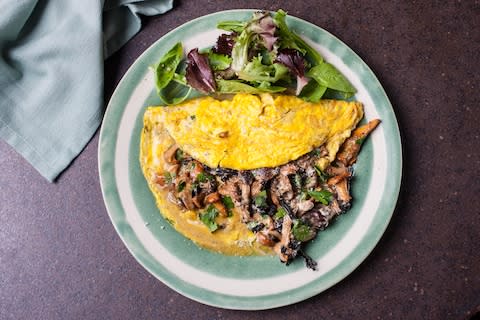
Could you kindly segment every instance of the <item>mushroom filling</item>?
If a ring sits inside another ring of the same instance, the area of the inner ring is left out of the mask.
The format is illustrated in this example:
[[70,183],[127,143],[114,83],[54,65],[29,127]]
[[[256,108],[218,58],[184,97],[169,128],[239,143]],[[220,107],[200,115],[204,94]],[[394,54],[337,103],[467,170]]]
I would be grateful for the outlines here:
[[228,216],[234,208],[240,215],[241,219],[256,236],[257,241],[263,245],[273,247],[281,261],[288,264],[297,256],[304,256],[309,267],[315,269],[316,264],[301,249],[303,243],[313,239],[319,230],[323,230],[333,218],[350,207],[349,184],[352,173],[351,167],[346,167],[340,162],[335,162],[323,172],[315,165],[321,156],[325,156],[326,150],[320,147],[296,160],[275,168],[264,168],[241,171],[219,168],[211,168],[202,164],[185,153],[175,145],[165,152],[165,172],[154,177],[156,184],[169,191],[168,199],[178,205],[189,210],[202,210],[214,208],[220,216]]
[[365,137],[379,122],[359,128],[344,144],[334,160],[323,172],[318,165],[319,160],[327,155],[327,150],[322,146],[295,160],[274,168],[263,168],[241,171],[224,168],[209,168],[182,151],[177,145],[171,146],[164,154],[165,163],[164,172],[156,174],[152,179],[160,187],[168,190],[168,199],[180,207],[190,210],[199,210],[202,220],[213,233],[220,227],[213,220],[218,216],[229,217],[234,209],[239,213],[241,220],[256,236],[256,240],[261,244],[272,248],[282,262],[288,264],[298,256],[304,257],[308,268],[316,269],[316,262],[305,253],[302,248],[303,244],[315,238],[318,232],[326,228],[336,216],[346,211],[351,207],[350,182],[356,157],[360,149],[359,139]]

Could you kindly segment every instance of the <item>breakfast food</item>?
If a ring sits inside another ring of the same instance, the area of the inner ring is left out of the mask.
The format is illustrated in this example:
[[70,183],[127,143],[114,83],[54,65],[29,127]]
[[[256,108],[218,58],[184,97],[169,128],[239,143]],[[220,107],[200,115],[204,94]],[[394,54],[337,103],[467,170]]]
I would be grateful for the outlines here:
[[181,233],[202,247],[229,255],[276,254],[282,262],[289,263],[297,256],[304,256],[310,268],[315,268],[315,262],[304,252],[302,244],[316,237],[318,231],[323,230],[335,216],[349,209],[351,202],[349,187],[354,162],[364,139],[378,124],[378,119],[356,128],[363,115],[362,103],[333,100],[322,100],[313,104],[294,96],[263,94],[238,94],[233,97],[221,100],[210,97],[192,99],[178,105],[165,107],[150,107],[145,111],[140,151],[140,161],[143,172],[161,213]]
[[200,246],[222,253],[234,255],[275,254],[287,265],[297,256],[304,256],[308,267],[315,269],[316,263],[305,253],[303,244],[313,239],[333,218],[349,209],[352,203],[349,188],[354,164],[364,138],[378,125],[379,120],[374,120],[359,128],[358,124],[363,117],[363,106],[359,102],[333,99],[332,97],[350,99],[357,91],[336,67],[329,63],[301,37],[288,27],[286,14],[282,9],[274,13],[263,11],[254,12],[250,21],[221,21],[216,26],[223,31],[212,48],[192,48],[185,56],[182,43],[177,43],[160,58],[153,69],[157,93],[164,106],[146,108],[140,151],[140,162],[145,177],[161,212],[174,228]]

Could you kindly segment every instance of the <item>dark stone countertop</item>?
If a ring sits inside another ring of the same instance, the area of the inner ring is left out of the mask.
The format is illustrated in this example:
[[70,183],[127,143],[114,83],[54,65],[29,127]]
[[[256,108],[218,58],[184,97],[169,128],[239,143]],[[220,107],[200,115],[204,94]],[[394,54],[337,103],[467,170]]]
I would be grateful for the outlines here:
[[196,17],[224,9],[241,8],[284,9],[291,14],[320,26],[337,36],[355,51],[372,69],[383,85],[394,106],[402,136],[404,159],[404,173],[399,200],[391,222],[380,242],[366,260],[350,275],[338,284],[310,299],[290,306],[258,312],[224,310],[200,304],[182,296],[155,279],[131,256],[114,230],[103,203],[99,182],[97,163],[98,132],[79,156],[54,184],[50,184],[4,142],[0,143],[0,319],[349,319],[467,319],[480,309],[480,100],[479,96],[480,68],[480,2],[468,1],[219,1],[196,1],[177,1],[174,9],[165,15],[145,20],[144,29],[123,48],[105,63],[106,100],[131,64],[154,41],[175,27]]

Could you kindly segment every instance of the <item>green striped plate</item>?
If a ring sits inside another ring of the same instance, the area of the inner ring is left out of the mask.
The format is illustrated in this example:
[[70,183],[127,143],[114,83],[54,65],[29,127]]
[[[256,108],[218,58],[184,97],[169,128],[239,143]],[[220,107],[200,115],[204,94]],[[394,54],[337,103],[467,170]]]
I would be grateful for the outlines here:
[[138,159],[140,134],[142,127],[142,117],[146,106],[161,104],[155,92],[153,75],[149,68],[170,48],[177,42],[181,41],[187,51],[193,48],[213,45],[221,31],[216,29],[217,21],[250,19],[253,10],[233,10],[219,12],[198,18],[183,25],[170,32],[156,42],[139,57],[127,72],[116,89],[109,102],[101,129],[99,147],[99,173],[104,200],[113,225],[130,252],[143,267],[169,287],[190,298],[209,305],[233,309],[265,309],[288,305],[318,294],[346,277],[363,261],[376,245],[386,228],[393,213],[400,187],[402,164],[401,142],[397,123],[393,109],[381,85],[369,67],[347,46],[328,32],[310,23],[291,16],[287,17],[287,24],[305,39],[344,74],[358,90],[355,99],[364,103],[366,119],[380,118],[382,122],[364,145],[356,166],[352,189],[354,200],[352,210],[339,217],[306,248],[307,253],[318,262],[318,271],[307,270],[301,258],[288,266],[280,263],[276,257],[234,257],[221,255],[201,249],[175,231],[161,216],[141,172]]

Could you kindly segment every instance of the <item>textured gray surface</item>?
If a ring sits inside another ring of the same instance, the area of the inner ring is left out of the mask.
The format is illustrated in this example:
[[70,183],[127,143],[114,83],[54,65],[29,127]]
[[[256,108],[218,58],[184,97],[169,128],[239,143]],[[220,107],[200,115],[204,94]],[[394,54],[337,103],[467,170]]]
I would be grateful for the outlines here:
[[176,293],[151,276],[131,256],[115,232],[104,207],[99,184],[97,162],[98,133],[71,166],[54,184],[49,184],[4,142],[0,142],[0,319],[258,319],[277,317],[281,319],[359,319],[466,319],[480,308],[480,149],[479,84],[480,3],[476,1],[423,1],[412,3],[381,1],[177,1],[175,9],[163,16],[146,20],[143,31],[106,62],[105,70],[106,101],[121,77],[137,57],[154,41],[175,27],[196,17],[219,10],[237,8],[284,9],[291,14],[321,26],[341,39],[362,57],[379,78],[391,100],[399,122],[404,146],[404,174],[400,198],[391,223],[376,249],[349,277],[327,291],[298,304],[263,312],[244,312],[218,309],[194,302]]

